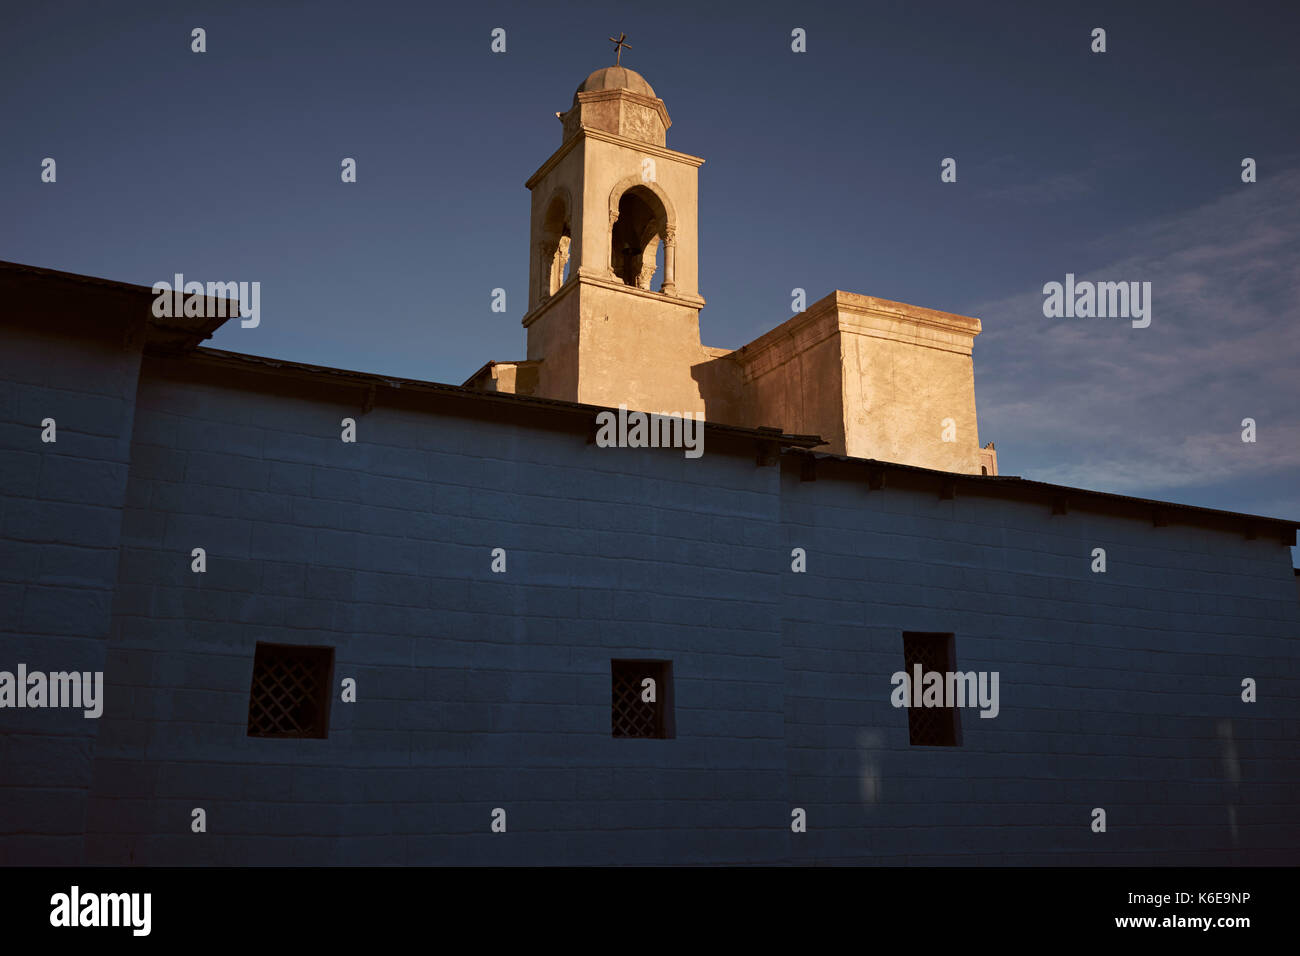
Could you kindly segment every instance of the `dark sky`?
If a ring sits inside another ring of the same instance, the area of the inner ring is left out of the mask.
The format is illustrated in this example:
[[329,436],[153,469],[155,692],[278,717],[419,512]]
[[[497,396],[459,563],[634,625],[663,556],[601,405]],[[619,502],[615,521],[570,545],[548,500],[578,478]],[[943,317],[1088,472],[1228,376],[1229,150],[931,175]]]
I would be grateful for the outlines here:
[[[996,441],[1003,474],[1300,519],[1300,305],[1300,4],[1290,3],[562,3],[167,3],[8,4],[0,37],[0,258],[148,285],[171,276],[261,282],[261,326],[248,331],[231,322],[209,345],[327,365],[458,383],[488,359],[523,358],[529,203],[524,181],[559,146],[559,111],[588,72],[613,62],[609,34],[628,33],[624,64],[645,75],[672,115],[668,146],[705,158],[700,174],[700,266],[704,344],[736,348],[789,317],[792,287],[814,300],[837,288],[980,317],[985,326],[974,353],[982,441]],[[1070,272],[1082,279],[1152,282],[1152,326],[1138,330],[1122,319],[1045,319],[1041,286]],[[358,159],[358,184],[338,181],[342,157]],[[40,183],[41,159],[57,159],[58,183]],[[958,182],[939,182],[942,158],[957,159]],[[807,30],[807,54],[790,52],[792,28]],[[1242,184],[1239,164],[1256,158],[1259,182]],[[1090,53],[1090,32],[1105,27],[1108,52]],[[206,29],[208,52],[190,52],[190,30]],[[507,314],[489,310],[494,287],[507,289]],[[507,30],[507,53],[489,51],[494,27]],[[1239,440],[1244,417],[1257,420],[1258,442]]]

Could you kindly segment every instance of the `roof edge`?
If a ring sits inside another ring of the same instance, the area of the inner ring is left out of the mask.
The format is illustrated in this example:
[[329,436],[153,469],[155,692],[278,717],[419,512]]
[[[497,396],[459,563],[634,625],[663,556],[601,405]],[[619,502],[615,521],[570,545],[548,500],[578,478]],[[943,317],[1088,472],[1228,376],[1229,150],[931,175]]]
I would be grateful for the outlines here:
[[1024,489],[1032,494],[1036,500],[1051,498],[1081,501],[1088,500],[1104,501],[1151,509],[1155,512],[1175,511],[1222,519],[1228,519],[1264,528],[1271,527],[1294,536],[1300,529],[1300,520],[1265,516],[1155,499],[1150,499],[1070,486],[1064,486],[1016,476],[996,475],[980,475],[944,471],[896,462],[836,455],[805,449],[790,448],[785,454],[801,456],[814,462],[825,460],[838,462],[876,472],[887,471],[912,473],[921,476],[932,476],[943,484],[985,488]]
[[[487,392],[464,386],[335,368],[203,347],[179,355],[149,350],[164,357],[214,364],[328,379],[367,388],[407,389],[445,395],[475,402],[511,405],[521,408],[548,409],[592,418],[599,412],[618,412],[619,408],[503,392]],[[716,434],[725,434],[767,442],[777,441],[784,446],[811,449],[827,443],[819,435],[786,433],[771,428],[739,426],[705,420],[704,427]],[[485,367],[502,363],[489,361]]]
[[[1204,507],[1053,484],[1014,476],[987,476],[943,471],[895,462],[828,454],[813,450],[827,443],[820,436],[789,433],[766,427],[753,428],[707,421],[703,424],[711,433],[755,440],[767,447],[777,444],[783,455],[804,457],[813,465],[822,460],[839,462],[871,472],[901,472],[934,477],[941,487],[961,486],[1018,491],[1020,497],[1037,501],[1049,498],[1086,500],[1146,508],[1158,515],[1171,511],[1216,520],[1231,520],[1262,529],[1271,527],[1284,537],[1289,534],[1293,543],[1300,521]],[[612,407],[509,393],[487,392],[461,386],[315,365],[202,347],[180,354],[162,353],[169,358],[330,380],[378,391],[379,387],[421,391],[453,397],[470,402],[544,410],[592,419],[601,411],[618,411]]]

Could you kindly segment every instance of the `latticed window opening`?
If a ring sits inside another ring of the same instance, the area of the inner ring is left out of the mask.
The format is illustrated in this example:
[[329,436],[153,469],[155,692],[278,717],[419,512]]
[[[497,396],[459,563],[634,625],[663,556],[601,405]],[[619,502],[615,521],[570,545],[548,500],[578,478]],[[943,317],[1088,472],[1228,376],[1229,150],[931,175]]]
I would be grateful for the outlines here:
[[[905,670],[911,682],[915,683],[916,672],[915,666],[920,663],[922,675],[933,671],[944,675],[955,670],[954,638],[953,634],[905,632],[903,636],[905,663]],[[959,713],[957,707],[920,707],[912,705],[908,709],[909,737],[910,745],[927,746],[957,746],[959,742]],[[919,692],[913,687],[913,695]]]
[[672,736],[671,707],[671,661],[658,661],[612,660],[611,665],[612,689],[611,722],[612,737],[667,738]]
[[287,738],[326,738],[328,731],[328,716],[331,693],[334,649],[330,647],[314,647],[257,643],[248,715],[248,736]]

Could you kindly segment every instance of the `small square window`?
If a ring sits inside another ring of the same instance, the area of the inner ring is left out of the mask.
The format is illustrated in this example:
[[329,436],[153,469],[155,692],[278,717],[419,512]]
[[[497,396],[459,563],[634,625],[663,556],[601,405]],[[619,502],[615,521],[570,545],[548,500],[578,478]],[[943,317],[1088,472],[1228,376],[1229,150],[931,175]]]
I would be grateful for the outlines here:
[[248,717],[248,736],[282,738],[326,738],[333,677],[334,648],[258,643],[256,647]]
[[[945,675],[956,670],[954,634],[948,633],[903,632],[905,667],[910,682],[915,682],[915,666],[919,664],[923,675],[933,671]],[[960,746],[960,712],[955,706],[929,707],[908,706],[909,743],[914,746]]]
[[612,694],[611,723],[613,737],[654,738],[670,738],[674,736],[672,713],[672,661],[636,660],[611,660]]

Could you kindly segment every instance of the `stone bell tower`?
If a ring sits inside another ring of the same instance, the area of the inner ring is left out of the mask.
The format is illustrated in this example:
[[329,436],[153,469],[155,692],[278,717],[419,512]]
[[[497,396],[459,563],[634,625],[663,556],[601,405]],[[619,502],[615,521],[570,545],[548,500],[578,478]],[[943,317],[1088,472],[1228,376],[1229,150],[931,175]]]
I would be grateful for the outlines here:
[[527,362],[516,363],[517,389],[540,396],[608,406],[623,404],[648,411],[704,412],[700,388],[690,370],[713,357],[700,344],[697,257],[697,171],[704,160],[666,148],[666,132],[671,122],[664,104],[641,75],[618,65],[594,71],[576,90],[570,110],[556,114],[562,125],[562,144],[525,184],[532,193],[528,311],[521,322],[527,330]]
[[998,474],[994,446],[979,444],[974,387],[973,345],[981,320],[836,289],[740,349],[711,348],[701,345],[699,319],[704,302],[698,291],[698,170],[704,160],[666,147],[669,117],[663,102],[640,74],[617,64],[591,73],[576,90],[571,107],[561,114],[562,144],[526,182],[531,198],[526,360],[487,363],[464,383],[470,388],[666,414],[702,414],[710,422],[820,435],[828,452],[965,474]]

